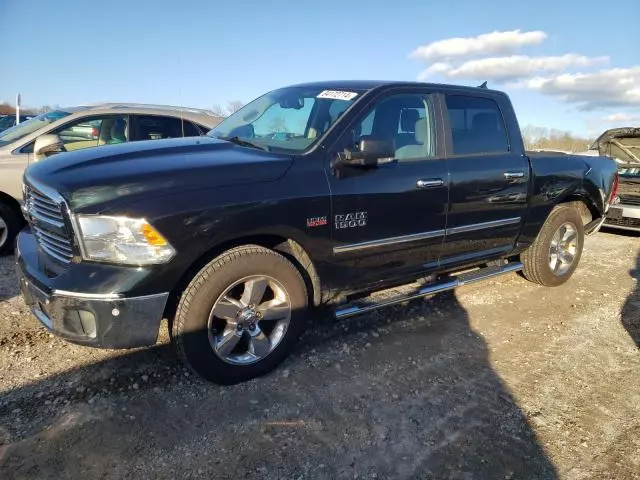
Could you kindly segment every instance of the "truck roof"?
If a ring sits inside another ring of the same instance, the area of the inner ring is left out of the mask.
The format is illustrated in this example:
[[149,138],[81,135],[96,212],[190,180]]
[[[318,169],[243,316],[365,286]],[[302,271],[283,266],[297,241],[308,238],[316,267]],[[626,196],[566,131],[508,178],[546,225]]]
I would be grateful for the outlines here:
[[476,91],[491,92],[503,94],[503,92],[478,86],[468,86],[448,84],[444,84],[421,82],[378,80],[332,80],[330,81],[322,81],[297,84],[291,86],[298,87],[323,88],[330,89],[355,89],[368,91],[379,88],[398,87],[428,87],[444,89],[466,90],[472,92]]

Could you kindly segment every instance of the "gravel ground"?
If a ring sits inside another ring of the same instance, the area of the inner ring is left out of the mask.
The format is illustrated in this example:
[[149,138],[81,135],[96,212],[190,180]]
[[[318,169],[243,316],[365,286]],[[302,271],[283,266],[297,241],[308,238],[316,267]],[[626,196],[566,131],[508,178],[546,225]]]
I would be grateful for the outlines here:
[[130,351],[103,351],[71,345],[54,338],[31,317],[19,296],[11,258],[0,258],[0,479],[232,478],[287,479],[418,478],[492,478],[640,479],[640,332],[640,236],[602,233],[588,239],[580,268],[568,284],[551,290],[536,286],[514,274],[409,305],[391,308],[341,323],[326,320],[311,328],[296,351],[278,370],[265,377],[232,388],[206,384],[193,377],[177,361],[165,335],[155,348]]

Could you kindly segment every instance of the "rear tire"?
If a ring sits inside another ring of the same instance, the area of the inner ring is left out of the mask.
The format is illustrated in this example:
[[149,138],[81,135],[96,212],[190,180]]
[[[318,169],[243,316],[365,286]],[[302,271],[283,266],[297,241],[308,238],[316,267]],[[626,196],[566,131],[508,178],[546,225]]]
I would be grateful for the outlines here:
[[199,375],[208,380],[221,384],[235,384],[264,374],[275,368],[293,349],[304,329],[308,315],[308,296],[304,280],[295,266],[280,254],[263,247],[249,245],[232,249],[218,256],[198,272],[182,294],[172,326],[172,340],[182,361]]
[[0,257],[13,251],[16,237],[24,223],[20,212],[8,205],[0,200]]
[[584,228],[580,214],[575,208],[561,205],[553,209],[532,245],[526,251],[521,254],[521,260],[524,265],[523,274],[527,280],[546,286],[558,286],[564,283],[571,277],[577,266],[581,257],[584,240]]

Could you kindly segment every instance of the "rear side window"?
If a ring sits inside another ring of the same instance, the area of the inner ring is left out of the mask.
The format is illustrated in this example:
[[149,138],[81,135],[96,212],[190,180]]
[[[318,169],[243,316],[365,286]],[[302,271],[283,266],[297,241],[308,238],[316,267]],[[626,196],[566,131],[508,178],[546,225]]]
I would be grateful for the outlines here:
[[457,95],[446,95],[446,103],[449,119],[454,155],[478,154],[487,153],[505,153],[509,151],[508,141],[501,112],[496,102],[488,98]]
[[137,116],[137,140],[150,140],[185,137],[192,136],[200,136],[201,132],[190,122],[179,118],[158,116]]

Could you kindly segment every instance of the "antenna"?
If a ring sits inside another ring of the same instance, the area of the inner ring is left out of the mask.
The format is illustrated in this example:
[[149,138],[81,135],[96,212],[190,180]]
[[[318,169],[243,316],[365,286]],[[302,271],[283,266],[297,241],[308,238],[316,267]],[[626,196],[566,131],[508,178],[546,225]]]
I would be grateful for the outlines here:
[[478,88],[487,89],[487,81],[485,81],[480,85],[479,84]]

